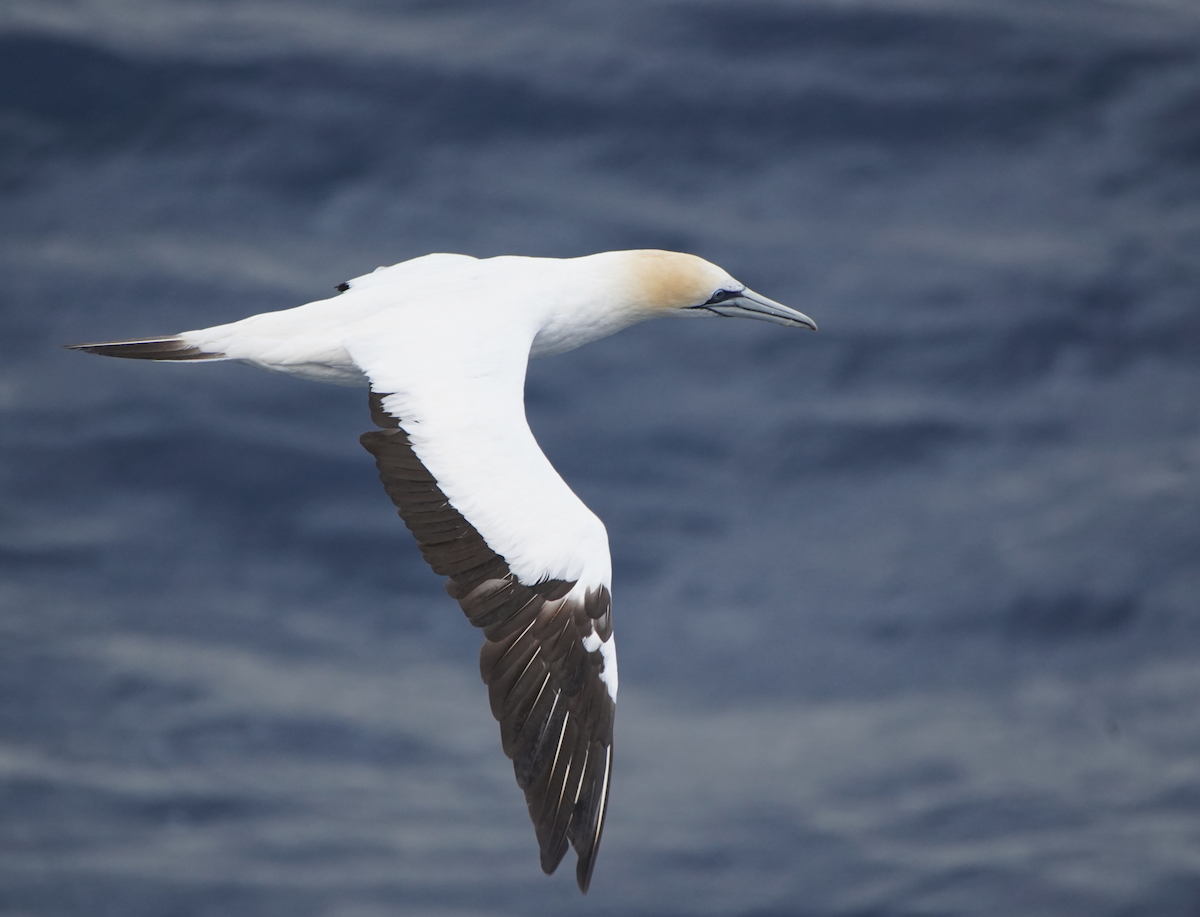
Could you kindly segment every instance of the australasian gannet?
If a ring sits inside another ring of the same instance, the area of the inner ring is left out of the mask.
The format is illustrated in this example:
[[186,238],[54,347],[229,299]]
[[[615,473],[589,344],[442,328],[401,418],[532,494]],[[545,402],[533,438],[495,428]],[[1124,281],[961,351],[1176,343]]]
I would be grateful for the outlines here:
[[448,577],[446,589],[485,637],[479,660],[492,710],[534,824],[544,872],[554,872],[571,843],[577,853],[577,883],[588,890],[605,819],[611,770],[617,667],[611,619],[611,565],[605,526],[569,489],[540,450],[526,421],[523,394],[528,358],[567,351],[644,320],[664,316],[743,317],[816,330],[806,315],[757,294],[713,264],[693,255],[643,249],[567,259],[430,254],[338,284],[339,296],[222,325],[160,338],[74,345],[69,348],[110,356],[163,361],[237,361],[318,381],[369,385],[371,418],[381,429],[363,434],[362,445],[374,455],[384,487],[435,573]]

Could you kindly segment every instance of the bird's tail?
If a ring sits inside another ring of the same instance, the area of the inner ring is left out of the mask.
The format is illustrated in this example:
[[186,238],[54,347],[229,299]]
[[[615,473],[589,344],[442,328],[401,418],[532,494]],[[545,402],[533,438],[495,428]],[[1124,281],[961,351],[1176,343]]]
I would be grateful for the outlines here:
[[163,361],[208,361],[228,359],[225,353],[206,351],[180,337],[168,337],[149,339],[63,345],[68,349],[114,357]]

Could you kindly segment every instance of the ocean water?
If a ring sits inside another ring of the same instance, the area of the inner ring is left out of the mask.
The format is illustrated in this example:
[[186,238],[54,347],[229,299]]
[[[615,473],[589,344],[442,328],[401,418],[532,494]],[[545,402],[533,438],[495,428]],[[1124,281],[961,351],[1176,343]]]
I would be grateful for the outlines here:
[[[608,2],[307,2],[303,0],[7,0],[0,12],[0,908],[3,917],[599,915],[786,917],[1193,917],[1200,908],[1200,13],[1190,0],[612,0]],[[816,335],[750,322],[655,322],[530,367],[529,418],[547,454],[610,529],[622,674],[613,797],[591,894],[580,899],[568,868],[547,879],[477,674],[478,637],[419,558],[356,439],[370,425],[364,395],[231,366],[178,366],[98,360],[57,344],[177,332],[325,297],[342,280],[429,251],[567,256],[635,246],[695,251],[821,324]]]

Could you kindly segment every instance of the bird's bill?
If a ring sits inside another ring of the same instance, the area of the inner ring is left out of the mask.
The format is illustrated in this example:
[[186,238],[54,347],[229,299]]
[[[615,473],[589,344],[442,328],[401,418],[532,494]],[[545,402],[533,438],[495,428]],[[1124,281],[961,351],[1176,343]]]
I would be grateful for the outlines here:
[[795,327],[805,327],[815,331],[817,326],[814,320],[798,311],[762,296],[749,289],[745,289],[738,296],[704,308],[726,317],[738,317],[765,321]]

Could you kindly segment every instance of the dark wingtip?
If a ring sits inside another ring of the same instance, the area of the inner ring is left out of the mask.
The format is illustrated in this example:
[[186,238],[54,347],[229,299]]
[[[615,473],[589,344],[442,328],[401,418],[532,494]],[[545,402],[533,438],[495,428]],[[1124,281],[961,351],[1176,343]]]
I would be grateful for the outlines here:
[[595,854],[597,851],[593,850],[590,855],[579,857],[576,870],[576,877],[578,886],[582,895],[587,895],[589,890],[596,858]]
[[541,857],[540,864],[543,871],[546,875],[550,875],[555,872],[569,849],[569,845],[564,835],[556,846],[550,847],[546,847],[541,850]]
[[64,349],[79,351],[113,357],[166,361],[211,360],[224,358],[225,354],[221,353],[207,352],[178,338],[153,339],[75,344],[63,345]]

